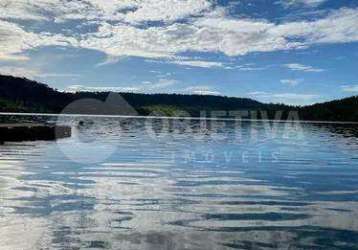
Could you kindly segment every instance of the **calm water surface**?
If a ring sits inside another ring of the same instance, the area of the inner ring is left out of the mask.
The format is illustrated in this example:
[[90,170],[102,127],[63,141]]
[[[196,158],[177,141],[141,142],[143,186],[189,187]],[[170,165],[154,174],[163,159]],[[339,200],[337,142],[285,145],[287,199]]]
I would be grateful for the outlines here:
[[182,126],[174,126],[153,120],[151,124],[135,119],[128,120],[108,119],[75,127],[73,138],[52,142],[7,143],[0,148],[0,249],[206,249],[358,249],[358,129],[353,126],[305,124],[301,127],[278,124],[275,131],[269,130],[261,123],[242,123],[240,128],[227,124],[202,129],[199,122],[191,121]]

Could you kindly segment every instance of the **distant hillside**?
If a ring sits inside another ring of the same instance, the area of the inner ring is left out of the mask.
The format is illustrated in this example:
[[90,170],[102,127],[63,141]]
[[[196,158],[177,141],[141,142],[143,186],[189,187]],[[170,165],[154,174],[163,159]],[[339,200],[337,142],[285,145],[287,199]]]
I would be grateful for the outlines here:
[[358,121],[358,95],[353,97],[347,98],[339,100],[336,100],[324,103],[316,104],[310,106],[306,106],[300,109],[300,116],[306,120],[313,120],[344,121]]
[[[200,111],[239,110],[267,111],[270,119],[274,118],[275,111],[283,111],[283,120],[287,115],[290,110],[297,110],[301,119],[308,120],[351,121],[358,121],[358,97],[353,97],[335,101],[303,107],[301,108],[278,104],[264,104],[254,100],[246,98],[240,98],[217,96],[195,95],[165,94],[150,94],[118,93],[141,115],[147,115],[153,112],[159,112],[164,115],[170,116],[175,115],[177,111],[185,111],[194,116],[200,116]],[[105,92],[91,93],[93,92],[70,93],[60,92],[51,88],[44,84],[33,81],[27,79],[0,75],[0,112],[28,112],[59,113],[71,102],[85,98],[97,99],[103,101],[107,99],[109,93]],[[112,109],[108,108],[100,110],[80,110],[81,114],[89,112],[100,114],[104,113],[109,114],[113,113]]]
[[8,111],[12,111],[17,108],[17,109],[26,111],[47,112],[60,112],[65,105],[73,100],[73,95],[59,92],[51,88],[46,85],[23,78],[19,78],[10,76],[4,76],[0,75],[0,99],[11,104],[12,109],[9,109],[8,105],[1,105],[0,108],[1,112]]
[[[0,105],[0,111],[12,111],[16,110],[28,112],[50,112],[57,113],[62,111],[67,105],[76,100],[87,98],[92,98],[104,101],[108,96],[109,92],[102,92],[94,93],[90,92],[70,93],[60,92],[51,88],[44,84],[33,81],[27,79],[0,75],[0,100],[10,103],[7,105]],[[146,94],[124,93],[119,93],[124,99],[142,115],[147,115],[155,111],[159,111],[167,115],[171,115],[180,110],[187,111],[190,115],[199,116],[201,111],[224,110],[266,110],[269,106],[257,101],[245,98],[232,98],[220,96],[189,95],[171,94]],[[280,106],[274,105],[275,109]]]

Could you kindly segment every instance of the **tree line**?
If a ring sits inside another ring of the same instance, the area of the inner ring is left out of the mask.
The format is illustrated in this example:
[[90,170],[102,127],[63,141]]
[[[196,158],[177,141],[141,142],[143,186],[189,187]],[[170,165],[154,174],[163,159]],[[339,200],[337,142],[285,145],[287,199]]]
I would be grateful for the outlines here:
[[[213,111],[226,110],[226,111],[235,110],[257,111],[257,119],[264,118],[274,119],[277,111],[282,112],[281,119],[285,119],[288,115],[290,111],[297,111],[300,119],[306,120],[347,121],[358,121],[358,96],[302,107],[292,106],[281,104],[267,104],[246,98],[227,97],[223,96],[199,95],[169,94],[150,94],[128,93],[117,93],[132,107],[133,107],[138,115],[147,115],[155,113],[155,112],[170,116],[182,111],[184,111],[191,116],[200,116],[204,110],[208,113]],[[109,95],[109,92],[88,92],[68,93],[59,91],[50,87],[45,84],[23,78],[0,75],[0,112],[30,112],[53,113],[60,113],[69,104],[77,100],[88,99],[94,99],[105,102]],[[109,114],[114,110],[106,108],[101,110]],[[263,118],[261,111],[265,111],[268,115]],[[93,112],[99,112],[99,110],[93,110]]]

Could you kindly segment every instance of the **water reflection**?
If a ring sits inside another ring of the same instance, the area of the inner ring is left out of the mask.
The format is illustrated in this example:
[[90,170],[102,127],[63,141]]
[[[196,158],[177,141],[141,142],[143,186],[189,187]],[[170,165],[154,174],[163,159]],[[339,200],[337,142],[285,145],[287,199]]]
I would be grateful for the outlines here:
[[[143,121],[123,120],[124,126],[120,126],[114,118],[80,126],[78,137],[63,140],[58,143],[48,142],[6,144],[0,147],[0,240],[2,249],[243,249],[265,249],[269,248],[290,249],[353,249],[358,243],[358,224],[355,219],[358,215],[358,167],[356,127],[321,126],[306,124],[301,129],[301,136],[295,136],[295,129],[291,128],[283,134],[284,124],[277,126],[278,136],[273,136],[274,129],[266,130],[263,124],[242,124],[239,137],[232,123],[217,127],[206,127],[202,134],[203,128],[198,121],[179,127],[164,125],[166,133],[160,134],[163,128],[159,121],[154,121],[149,134]],[[94,159],[103,153],[107,156],[100,161],[79,161],[88,158]],[[75,152],[76,160],[67,157],[70,152]],[[89,151],[88,143],[94,147]],[[189,125],[191,133],[186,132]]]

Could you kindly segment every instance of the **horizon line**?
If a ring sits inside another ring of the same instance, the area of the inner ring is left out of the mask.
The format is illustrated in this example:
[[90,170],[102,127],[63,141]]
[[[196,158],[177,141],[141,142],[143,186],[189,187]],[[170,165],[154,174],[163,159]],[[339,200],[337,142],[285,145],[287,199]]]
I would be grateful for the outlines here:
[[81,117],[104,118],[117,118],[140,119],[153,119],[151,120],[157,119],[166,120],[164,119],[173,120],[182,120],[217,121],[232,121],[255,122],[262,122],[285,123],[293,123],[316,124],[330,124],[353,125],[358,125],[358,122],[350,121],[324,121],[320,120],[316,121],[312,120],[287,120],[277,119],[279,120],[271,119],[254,119],[244,118],[240,119],[234,118],[221,118],[215,117],[217,118],[207,117],[192,117],[158,116],[149,116],[137,115],[139,116],[131,115],[105,115],[83,114],[66,114],[44,113],[28,113],[6,112],[0,112],[0,116],[29,116],[52,117]]

